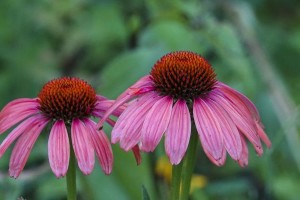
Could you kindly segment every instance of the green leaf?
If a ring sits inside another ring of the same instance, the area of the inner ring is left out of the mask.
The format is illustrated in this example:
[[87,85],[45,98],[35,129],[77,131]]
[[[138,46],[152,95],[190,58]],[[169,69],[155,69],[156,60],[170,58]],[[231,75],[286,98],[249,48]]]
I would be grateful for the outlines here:
[[142,200],[150,200],[150,197],[148,192],[145,186],[143,184],[142,187]]

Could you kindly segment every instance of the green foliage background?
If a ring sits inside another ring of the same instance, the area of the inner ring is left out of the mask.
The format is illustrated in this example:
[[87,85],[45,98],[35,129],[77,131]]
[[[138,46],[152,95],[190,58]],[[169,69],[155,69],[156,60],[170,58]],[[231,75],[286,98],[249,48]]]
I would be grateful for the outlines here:
[[[250,145],[249,167],[242,168],[228,158],[225,166],[218,168],[208,161],[200,148],[195,174],[202,174],[209,180],[206,186],[193,192],[190,199],[298,199],[300,195],[300,156],[299,125],[298,106],[300,102],[299,60],[300,50],[300,2],[296,0],[253,0],[249,1],[237,0],[214,1],[204,0],[150,0],[146,1],[132,0],[68,0],[64,1],[34,0],[25,1],[13,0],[1,0],[0,5],[0,102],[1,108],[11,100],[23,97],[36,97],[42,86],[51,79],[63,76],[76,76],[86,80],[94,86],[98,93],[112,99],[117,97],[122,91],[151,70],[152,65],[163,55],[171,51],[180,50],[194,51],[206,57],[216,70],[219,80],[244,93],[256,104],[261,114],[266,131],[273,143],[272,149],[266,150],[262,157],[257,157]],[[131,153],[124,153],[117,145],[113,145],[115,159],[113,173],[109,176],[105,176],[98,165],[90,176],[84,176],[78,173],[79,199],[129,200],[142,198],[142,191],[147,191],[151,199],[163,199],[167,196],[166,183],[154,173],[157,157],[165,153],[159,150],[151,154],[143,154],[143,163],[137,167]],[[7,174],[10,150],[0,159],[0,199],[15,199],[22,197],[29,199],[66,199],[65,179],[56,179],[49,167],[47,155],[47,142],[49,130],[45,130],[35,145],[22,175],[16,180],[9,178]],[[1,141],[6,137],[6,133],[0,136]]]

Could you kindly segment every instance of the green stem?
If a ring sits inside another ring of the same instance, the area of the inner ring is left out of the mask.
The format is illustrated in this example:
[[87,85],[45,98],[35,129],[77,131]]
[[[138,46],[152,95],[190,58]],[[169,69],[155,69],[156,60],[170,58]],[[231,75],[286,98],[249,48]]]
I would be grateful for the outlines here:
[[71,146],[70,151],[70,157],[68,170],[66,178],[67,180],[67,199],[70,200],[76,200],[76,163],[74,151],[72,145],[69,146]]
[[177,165],[173,165],[172,168],[172,174],[171,191],[171,200],[179,200],[180,190],[181,178],[182,166],[182,162]]
[[180,200],[187,200],[189,196],[190,187],[191,183],[191,180],[193,172],[196,162],[196,156],[198,140],[199,140],[197,132],[195,128],[193,126],[191,136],[187,152],[184,158],[183,163],[182,174],[181,185],[181,189]]

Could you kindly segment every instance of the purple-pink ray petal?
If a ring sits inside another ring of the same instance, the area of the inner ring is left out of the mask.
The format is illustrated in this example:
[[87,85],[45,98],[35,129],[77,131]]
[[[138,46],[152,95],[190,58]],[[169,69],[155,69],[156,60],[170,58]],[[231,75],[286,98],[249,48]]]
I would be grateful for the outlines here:
[[222,132],[223,131],[219,121],[209,103],[207,103],[207,98],[205,99],[198,98],[194,100],[193,109],[193,114],[196,127],[197,130],[199,135],[202,146],[205,151],[205,152],[209,158],[211,157],[218,162],[222,160],[222,158],[224,151],[224,145],[223,141]]
[[133,93],[138,94],[142,94],[146,92],[151,91],[154,89],[153,85],[153,81],[150,75],[147,75],[141,78],[135,83],[122,93],[117,99],[122,98],[128,95],[132,95]]
[[248,149],[246,141],[244,138],[244,137],[241,136],[242,146],[242,153],[239,160],[238,161],[239,165],[242,167],[246,167],[248,164]]
[[96,95],[97,101],[101,101],[106,100],[108,99],[104,96],[96,94],[98,95]]
[[24,167],[31,151],[35,142],[40,134],[42,130],[46,125],[48,123],[48,119],[44,118],[41,118],[39,122],[38,120],[34,125],[33,123],[31,129],[26,130],[27,132],[21,135],[13,149],[9,165],[9,173],[11,177],[17,178],[20,174]]
[[38,99],[34,99],[22,98],[21,99],[17,99],[13,101],[12,101],[5,106],[0,113],[0,134],[1,134],[14,125],[26,118],[34,114],[37,114],[39,110],[38,111],[39,102],[38,104]]
[[271,148],[272,144],[268,137],[259,123],[259,122],[254,123],[256,124],[256,129],[257,127],[258,134],[261,139],[266,145],[268,148]]
[[213,95],[210,96],[227,111],[234,122],[238,128],[249,140],[253,145],[257,153],[257,154],[262,155],[263,151],[255,121],[251,112],[246,106],[236,95],[232,96],[228,96],[228,93],[226,93],[222,91],[214,91]]
[[147,113],[157,100],[159,96],[156,92],[151,92],[144,95],[137,100],[135,104],[130,104],[132,105],[128,106],[134,108],[130,110],[129,109],[127,110],[132,111],[130,116],[129,117],[122,120],[121,118],[122,114],[119,119],[116,123],[114,128],[112,132],[112,135],[117,131],[121,133],[120,138],[120,146],[126,151],[127,151],[131,150],[134,146],[140,142],[141,136],[141,129]]
[[84,122],[86,126],[89,130],[96,155],[99,161],[101,167],[104,173],[108,175],[112,172],[113,162],[113,154],[111,146],[109,141],[107,137],[103,131],[101,130],[97,130],[96,125],[96,123],[88,119],[85,119]]
[[71,129],[71,135],[72,143],[74,150],[74,152],[78,162],[78,165],[83,174],[87,175],[91,173],[93,169],[95,160],[94,157],[94,149],[90,137],[89,129],[84,125],[82,121],[78,119],[74,119],[72,122]]
[[186,152],[189,143],[191,131],[191,122],[190,113],[185,101],[180,99],[175,103],[175,104],[172,110],[172,115],[167,129],[165,135],[165,149],[171,163],[176,165],[180,163],[182,159]]
[[239,131],[238,130],[232,120],[228,114],[223,108],[222,106],[221,106],[213,100],[210,100],[209,103],[211,109],[212,109],[215,121],[217,123],[219,123],[221,133],[225,147],[230,156],[235,160],[239,160],[242,150],[242,145]]
[[[20,99],[16,99],[8,103],[1,111],[1,112],[12,111],[18,110],[21,109],[22,111],[22,107],[38,107],[39,105],[38,98],[30,99],[32,98],[18,98]],[[0,119],[2,119],[3,116],[1,115]]]
[[120,116],[117,121],[114,125],[114,127],[111,134],[111,142],[115,144],[115,143],[119,142],[120,138],[121,135],[123,131],[122,130],[126,125],[128,118],[129,120],[131,116],[132,118],[132,113],[135,111],[138,104],[139,102],[140,104],[140,99],[137,98],[137,99],[132,100],[131,104],[130,105]]
[[221,153],[221,157],[220,157],[217,159],[214,158],[207,149],[203,147],[204,152],[212,163],[220,167],[220,166],[224,165],[224,164],[226,160],[226,152],[224,148],[223,149]]
[[[113,100],[101,100],[103,101],[98,101],[96,104],[92,114],[97,117],[101,118],[105,115],[103,114],[116,102]],[[125,110],[126,106],[127,105],[122,105],[120,106],[114,110],[111,114],[118,117],[118,115],[119,117],[124,110]]]
[[45,120],[45,118],[41,115],[37,115],[27,119],[24,121],[13,130],[3,141],[0,146],[0,159],[4,153],[8,148],[19,136],[25,132],[29,131],[33,126],[41,121]]
[[232,96],[235,98],[238,105],[244,104],[245,109],[249,110],[249,111],[254,118],[259,121],[260,121],[260,117],[256,107],[246,96],[234,89],[221,82],[217,82],[217,87],[221,89],[221,90],[229,96],[232,97]]
[[119,107],[131,99],[141,94],[149,92],[154,90],[153,86],[152,85],[152,81],[150,78],[150,76],[144,76],[133,85],[130,87],[125,91],[116,99],[114,104],[108,109],[100,121],[98,122],[97,127],[97,128],[101,128],[108,117]]
[[50,132],[48,143],[48,151],[50,167],[57,178],[63,177],[66,175],[68,168],[69,164],[70,152],[70,147],[68,134],[67,129],[63,120],[57,120],[53,125]]
[[156,148],[168,126],[171,116],[173,103],[173,99],[170,97],[166,96],[159,99],[157,101],[152,107],[147,114],[144,121],[141,131],[142,138],[141,141],[142,141],[141,150],[147,152],[152,151]]

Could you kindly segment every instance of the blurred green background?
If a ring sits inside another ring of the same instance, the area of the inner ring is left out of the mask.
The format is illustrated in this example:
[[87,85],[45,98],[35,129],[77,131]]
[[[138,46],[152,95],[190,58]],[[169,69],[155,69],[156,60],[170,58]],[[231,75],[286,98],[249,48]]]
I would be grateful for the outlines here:
[[[265,149],[263,157],[258,157],[250,145],[249,167],[241,168],[228,157],[224,167],[217,167],[210,163],[200,148],[195,173],[204,177],[206,181],[192,191],[191,199],[229,199],[298,200],[300,195],[300,151],[298,106],[300,102],[299,60],[300,54],[300,0],[253,0],[249,1],[237,0],[214,1],[204,0],[150,0],[146,1],[134,0],[68,0],[64,1],[36,0],[23,1],[15,0],[0,0],[0,104],[1,108],[11,100],[23,97],[36,97],[43,85],[51,79],[63,76],[76,76],[86,80],[95,87],[98,93],[113,99],[126,88],[151,70],[152,65],[163,55],[171,51],[180,50],[194,51],[206,57],[216,70],[219,80],[244,93],[256,104],[261,114],[265,129],[273,144],[272,149]],[[140,166],[136,166],[132,153],[124,153],[118,145],[113,145],[115,159],[113,173],[109,176],[105,176],[97,164],[91,175],[87,176],[78,173],[78,187],[79,199],[132,200],[141,199],[143,187],[152,199],[166,199],[168,195],[168,183],[166,178],[156,171],[157,161],[164,153],[162,145],[153,154],[143,154],[143,161]],[[10,200],[20,198],[50,200],[66,198],[65,179],[56,179],[49,167],[47,153],[47,142],[49,130],[45,130],[35,145],[23,172],[16,181],[7,175],[10,150],[0,159],[0,199]],[[0,142],[6,137],[6,133],[0,136]]]

